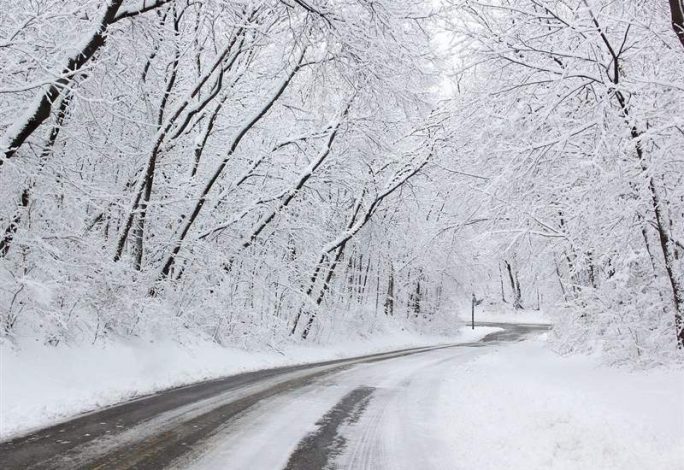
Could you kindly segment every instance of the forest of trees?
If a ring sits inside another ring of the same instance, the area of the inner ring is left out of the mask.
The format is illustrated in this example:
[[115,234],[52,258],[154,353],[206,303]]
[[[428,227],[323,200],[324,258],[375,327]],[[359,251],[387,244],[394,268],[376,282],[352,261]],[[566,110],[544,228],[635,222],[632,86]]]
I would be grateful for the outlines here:
[[679,0],[454,0],[432,1],[382,0],[0,0],[0,335],[5,342],[28,336],[50,345],[152,335],[174,338],[193,333],[220,343],[243,346],[283,341],[324,341],[344,335],[367,335],[391,325],[438,332],[455,324],[455,315],[475,292],[493,310],[541,309],[554,317],[553,343],[563,352],[602,349],[613,360],[655,364],[681,357],[684,338],[684,4]]

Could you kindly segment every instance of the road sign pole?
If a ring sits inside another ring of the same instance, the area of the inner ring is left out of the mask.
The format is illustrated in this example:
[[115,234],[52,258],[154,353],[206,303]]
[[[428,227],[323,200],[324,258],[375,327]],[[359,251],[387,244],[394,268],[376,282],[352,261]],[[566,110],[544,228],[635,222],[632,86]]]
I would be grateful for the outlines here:
[[473,331],[475,328],[475,315],[476,297],[474,293],[472,295],[472,299],[471,318],[471,325]]

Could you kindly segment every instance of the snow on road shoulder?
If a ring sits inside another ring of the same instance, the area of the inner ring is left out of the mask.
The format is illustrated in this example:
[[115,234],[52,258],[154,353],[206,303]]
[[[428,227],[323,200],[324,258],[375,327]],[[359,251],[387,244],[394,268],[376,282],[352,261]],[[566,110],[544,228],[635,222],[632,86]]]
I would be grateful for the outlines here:
[[449,444],[444,468],[511,469],[611,469],[629,470],[684,469],[684,370],[627,371],[600,366],[594,358],[583,357],[562,358],[551,352],[539,340],[498,347],[496,351],[454,368],[444,380],[437,395],[434,427]]
[[446,343],[475,341],[500,328],[478,328],[474,331],[463,327],[452,336],[423,336],[402,332],[363,340],[349,341],[331,346],[309,346],[293,345],[283,350],[253,351],[222,347],[214,343],[204,342],[182,345],[171,341],[115,343],[75,347],[52,347],[24,345],[18,350],[0,345],[0,440],[4,440],[14,435],[63,420],[78,414],[179,385],[260,369],[336,359],[399,349]]

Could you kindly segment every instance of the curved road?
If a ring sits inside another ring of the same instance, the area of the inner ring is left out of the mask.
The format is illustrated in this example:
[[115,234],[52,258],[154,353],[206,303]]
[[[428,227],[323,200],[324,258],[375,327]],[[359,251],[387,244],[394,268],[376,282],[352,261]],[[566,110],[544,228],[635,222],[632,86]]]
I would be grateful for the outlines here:
[[[417,380],[424,371],[456,361],[463,362],[479,354],[478,348],[498,343],[523,340],[527,336],[547,330],[548,325],[478,323],[482,326],[494,326],[504,328],[475,343],[409,349],[342,360],[258,371],[176,388],[80,416],[72,420],[0,444],[0,466],[4,469],[158,469],[162,468],[235,469],[320,469],[341,466],[348,468],[378,468],[378,448],[371,445],[371,438],[357,440],[344,435],[353,423],[364,421],[362,431],[367,434],[384,419],[375,410],[381,402],[384,410],[392,402],[402,412],[401,400],[414,400],[389,391],[406,389],[405,385]],[[426,382],[433,379],[427,376],[419,380]]]

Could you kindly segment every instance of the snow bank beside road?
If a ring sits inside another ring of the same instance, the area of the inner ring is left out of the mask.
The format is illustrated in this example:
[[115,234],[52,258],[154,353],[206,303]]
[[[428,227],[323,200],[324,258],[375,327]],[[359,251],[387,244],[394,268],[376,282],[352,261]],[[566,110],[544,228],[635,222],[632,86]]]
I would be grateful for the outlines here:
[[473,331],[465,327],[452,337],[420,336],[404,332],[373,338],[366,341],[350,341],[332,346],[292,346],[282,351],[254,352],[222,347],[214,343],[203,342],[190,345],[181,345],[175,342],[136,342],[74,347],[50,347],[26,345],[17,351],[4,346],[0,350],[0,439],[38,427],[42,427],[77,414],[175,386],[253,370],[356,356],[398,349],[446,343],[475,341],[500,328],[481,327]]
[[497,347],[498,352],[487,354],[456,368],[444,380],[434,406],[441,410],[434,425],[449,443],[450,451],[444,456],[445,468],[510,469],[602,469],[639,470],[684,469],[684,370],[670,370],[628,371],[600,366],[593,358],[578,356],[567,358],[560,357],[545,348],[542,341],[530,341],[522,343]]

